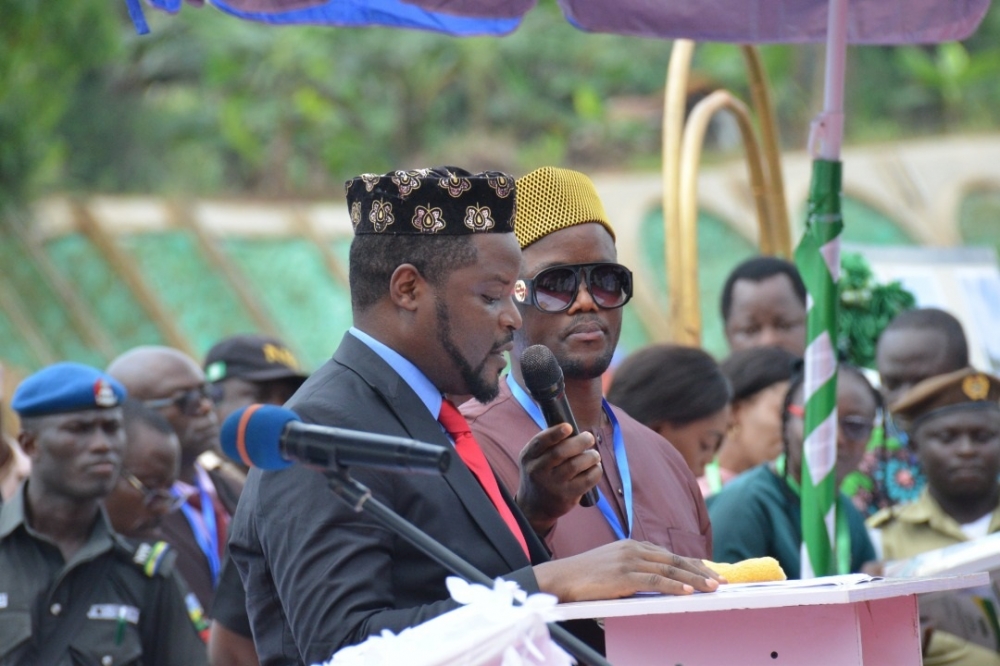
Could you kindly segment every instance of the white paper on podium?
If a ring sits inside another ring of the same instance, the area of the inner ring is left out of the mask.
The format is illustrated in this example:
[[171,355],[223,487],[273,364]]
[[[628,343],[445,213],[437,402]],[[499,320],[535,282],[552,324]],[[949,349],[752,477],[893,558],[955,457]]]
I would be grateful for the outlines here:
[[[551,640],[546,622],[554,620],[553,611],[557,602],[555,597],[545,594],[526,595],[515,583],[496,579],[493,590],[450,576],[446,581],[451,597],[464,606],[395,635],[387,630],[380,635],[371,637],[363,643],[340,650],[324,666],[381,666],[385,664],[406,664],[414,666],[442,666],[446,665],[483,666],[568,666],[574,663],[571,657]],[[514,605],[515,599],[521,601],[523,605]]]
[[910,577],[940,575],[955,575],[977,572],[989,572],[990,585],[966,589],[920,595],[920,617],[933,623],[936,628],[954,634],[972,642],[994,650],[1000,649],[1000,622],[997,617],[1000,610],[1000,533],[995,533],[984,537],[926,552],[909,559],[885,563],[886,576],[899,577]]
[[887,562],[885,566],[886,575],[892,577],[911,577],[941,575],[955,575],[1000,569],[1000,533],[995,533],[981,538],[956,544],[939,549],[928,551],[908,559]]
[[800,588],[850,587],[881,580],[881,578],[859,573],[803,579],[749,583],[740,583],[720,585],[715,594],[730,594],[751,593],[761,589],[774,590]]

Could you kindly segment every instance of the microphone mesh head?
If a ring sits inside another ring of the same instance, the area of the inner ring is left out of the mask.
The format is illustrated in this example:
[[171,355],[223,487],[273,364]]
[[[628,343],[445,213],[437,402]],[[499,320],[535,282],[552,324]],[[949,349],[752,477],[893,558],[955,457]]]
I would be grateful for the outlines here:
[[563,374],[556,358],[549,348],[543,345],[534,345],[527,348],[522,354],[520,360],[523,380],[528,391],[534,396],[538,393],[547,392],[554,386],[561,383],[563,379]]

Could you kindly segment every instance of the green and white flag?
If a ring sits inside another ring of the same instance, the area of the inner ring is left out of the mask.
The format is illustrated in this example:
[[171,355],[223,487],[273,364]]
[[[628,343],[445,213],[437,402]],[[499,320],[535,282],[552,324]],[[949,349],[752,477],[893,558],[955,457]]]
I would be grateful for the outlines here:
[[802,579],[833,574],[838,568],[834,548],[837,522],[836,505],[837,412],[836,405],[837,359],[836,355],[840,234],[843,226],[841,214],[841,162],[818,159],[814,161],[806,227],[803,237],[795,252],[795,261],[807,289],[807,346],[805,354],[804,397],[805,401],[804,436],[801,477],[802,554],[801,575]]

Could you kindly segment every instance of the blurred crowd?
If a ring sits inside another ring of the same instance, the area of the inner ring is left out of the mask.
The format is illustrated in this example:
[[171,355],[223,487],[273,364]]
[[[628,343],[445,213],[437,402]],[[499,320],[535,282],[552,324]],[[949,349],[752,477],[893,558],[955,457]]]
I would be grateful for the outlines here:
[[[408,346],[406,325],[380,332],[355,299],[355,336],[374,350],[369,334],[419,366],[437,388],[442,412],[454,401],[495,475],[495,483],[476,477],[506,521],[503,502],[514,507],[511,531],[534,531],[554,562],[625,540],[647,542],[683,558],[727,562],[772,555],[791,579],[801,575],[800,479],[803,470],[807,293],[795,265],[778,257],[753,257],[732,270],[718,298],[730,354],[719,361],[700,348],[661,343],[634,351],[612,368],[624,307],[632,296],[631,273],[617,262],[613,227],[587,177],[553,168],[518,180],[516,235],[522,251],[519,286],[513,288],[520,318],[510,344],[492,350],[509,351],[509,372],[491,393],[469,379],[460,392],[425,368]],[[0,664],[153,664],[234,666],[284,662],[280,650],[292,650],[304,664],[377,631],[343,627],[307,649],[294,624],[276,628],[265,612],[281,596],[281,614],[294,617],[281,582],[280,561],[263,533],[248,541],[249,530],[280,529],[280,538],[293,539],[301,524],[297,509],[265,502],[265,480],[220,453],[220,424],[233,412],[252,403],[303,403],[341,375],[317,373],[311,381],[283,341],[249,333],[221,340],[200,360],[168,347],[146,346],[127,350],[102,370],[64,361],[25,378],[11,398],[21,434],[0,444]],[[905,310],[877,335],[876,368],[865,369],[839,363],[835,414],[838,535],[835,556],[837,573],[880,572],[883,563],[1000,531],[1000,378],[970,366],[966,337],[958,320],[940,309]],[[525,389],[519,354],[537,343],[550,347],[560,364],[581,436],[550,435]],[[924,655],[927,664],[1000,664],[1000,655],[940,631],[928,631]],[[476,332],[455,310],[439,309],[421,322],[455,345],[449,359],[465,357]],[[599,490],[599,507],[580,507],[578,497],[591,487]],[[580,444],[562,466],[551,464],[555,449]],[[295,554],[335,578],[336,562],[316,564],[296,545]],[[391,301],[404,311],[407,306],[407,283],[401,282]],[[441,423],[456,448],[462,439],[441,416]],[[532,535],[519,541],[534,565]],[[352,299],[360,292],[352,250]],[[530,197],[535,190],[546,192],[544,204]],[[246,483],[253,497],[239,502]],[[545,494],[560,483],[570,491]]]

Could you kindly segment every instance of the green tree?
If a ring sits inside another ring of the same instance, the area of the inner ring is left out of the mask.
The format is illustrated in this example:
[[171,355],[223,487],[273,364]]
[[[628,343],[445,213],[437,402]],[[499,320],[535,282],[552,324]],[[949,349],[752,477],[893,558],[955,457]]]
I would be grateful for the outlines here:
[[[582,32],[568,25],[554,0],[543,0],[508,37],[459,39],[430,33],[379,28],[275,27],[237,20],[210,7],[199,10],[186,5],[178,17],[147,11],[153,34],[137,37],[120,3],[103,0],[56,0],[44,4],[7,0],[0,25],[0,197],[26,199],[49,189],[326,196],[358,171],[380,171],[396,166],[455,163],[474,168],[503,168],[520,172],[545,163],[564,163],[586,169],[659,164],[661,105],[670,42]],[[992,8],[979,33],[963,44],[898,49],[870,47],[851,48],[847,98],[847,140],[884,139],[950,129],[995,127],[1000,120],[1000,89],[993,85],[1000,62],[1000,5]],[[821,99],[821,49],[815,46],[768,46],[761,48],[773,87],[783,145],[801,149]],[[734,45],[699,45],[692,79],[704,91],[724,86],[747,98],[742,58]]]
[[63,165],[69,158],[74,146],[56,131],[63,119],[76,113],[73,92],[81,81],[97,68],[111,62],[115,56],[120,21],[104,0],[56,0],[40,3],[29,0],[5,0],[0,21],[0,207],[20,203],[42,184],[57,182]]

